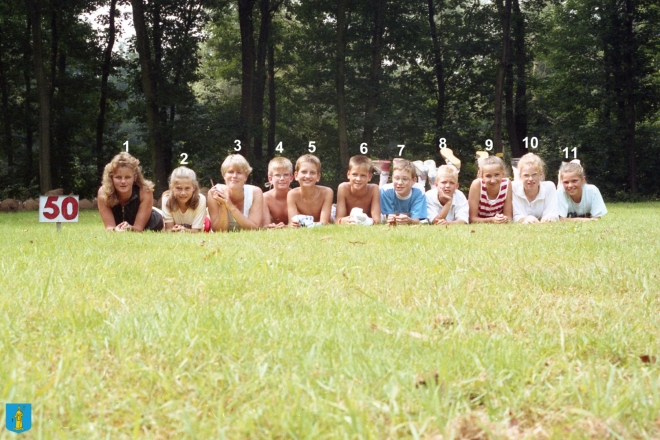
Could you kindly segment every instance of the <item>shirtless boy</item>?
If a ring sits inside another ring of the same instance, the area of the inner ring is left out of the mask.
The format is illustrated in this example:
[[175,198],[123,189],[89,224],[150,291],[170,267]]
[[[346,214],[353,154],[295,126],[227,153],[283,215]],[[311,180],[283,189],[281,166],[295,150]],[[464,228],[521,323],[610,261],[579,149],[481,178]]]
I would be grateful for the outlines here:
[[293,227],[300,227],[299,223],[293,219],[297,215],[306,215],[314,217],[314,223],[319,223],[323,225],[328,224],[330,220],[333,197],[333,192],[330,188],[316,185],[319,181],[321,177],[321,162],[317,157],[311,154],[305,154],[298,159],[296,163],[294,177],[301,187],[293,189],[288,193],[287,198],[288,213],[289,225]]
[[369,183],[373,176],[373,163],[368,157],[361,155],[357,155],[350,158],[349,167],[347,174],[349,181],[340,184],[337,191],[337,213],[336,211],[337,224],[356,224],[356,218],[349,215],[354,208],[358,208],[362,209],[363,213],[370,217],[365,224],[380,223],[380,193],[378,185]]
[[284,157],[275,157],[269,162],[268,169],[268,180],[271,186],[270,190],[264,193],[263,198],[264,203],[263,226],[270,229],[278,228],[283,228],[289,224],[287,200],[287,196],[290,190],[290,185],[293,180],[293,166],[290,160]]

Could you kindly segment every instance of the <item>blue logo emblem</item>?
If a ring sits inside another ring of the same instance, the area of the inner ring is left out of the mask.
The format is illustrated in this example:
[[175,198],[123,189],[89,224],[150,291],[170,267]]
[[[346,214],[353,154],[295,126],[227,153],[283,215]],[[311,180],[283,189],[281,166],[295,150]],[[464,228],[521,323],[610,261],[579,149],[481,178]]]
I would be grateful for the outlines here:
[[31,404],[25,403],[18,403],[14,404],[6,403],[6,428],[10,431],[17,433],[21,433],[29,430],[32,426],[32,411]]

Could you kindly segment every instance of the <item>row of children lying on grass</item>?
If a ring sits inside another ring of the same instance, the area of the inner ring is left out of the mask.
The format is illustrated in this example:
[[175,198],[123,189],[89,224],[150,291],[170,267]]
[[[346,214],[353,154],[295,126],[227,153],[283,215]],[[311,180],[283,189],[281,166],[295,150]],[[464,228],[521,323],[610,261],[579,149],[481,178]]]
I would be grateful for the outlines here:
[[[197,232],[324,225],[333,221],[338,224],[369,224],[385,222],[389,225],[417,224],[423,221],[440,225],[478,223],[539,223],[560,220],[595,220],[607,213],[600,191],[586,182],[584,171],[579,163],[563,163],[559,171],[559,190],[551,181],[545,181],[545,163],[531,152],[520,159],[518,166],[520,180],[508,181],[504,161],[496,155],[480,159],[478,177],[472,182],[467,199],[458,188],[459,160],[449,151],[444,151],[448,164],[435,169],[435,164],[417,166],[406,159],[395,159],[393,164],[381,160],[379,166],[381,185],[371,184],[374,166],[367,156],[355,156],[350,159],[347,175],[349,181],[338,185],[336,214],[332,220],[333,189],[317,185],[321,177],[321,163],[315,155],[305,154],[298,159],[294,170],[290,161],[283,157],[274,158],[268,165],[268,178],[271,189],[264,194],[259,187],[245,184],[252,168],[242,155],[229,155],[220,167],[225,184],[214,185],[208,192],[207,198],[202,194],[194,171],[183,166],[174,170],[170,178],[170,189],[162,195],[162,211],[153,207],[153,184],[143,177],[139,161],[128,153],[120,153],[105,167],[102,185],[98,192],[98,206],[101,217],[107,230],[124,231],[160,230]],[[424,193],[427,174],[435,188]],[[299,186],[291,190],[290,185],[295,178]],[[392,173],[392,183],[388,183],[390,166]]]

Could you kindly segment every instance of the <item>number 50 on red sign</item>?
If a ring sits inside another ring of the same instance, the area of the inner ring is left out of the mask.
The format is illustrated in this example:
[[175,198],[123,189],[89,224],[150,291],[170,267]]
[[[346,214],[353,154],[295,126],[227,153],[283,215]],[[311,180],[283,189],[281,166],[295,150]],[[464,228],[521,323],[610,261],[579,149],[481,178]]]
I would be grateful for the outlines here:
[[39,222],[78,222],[79,205],[78,196],[40,196],[39,203]]

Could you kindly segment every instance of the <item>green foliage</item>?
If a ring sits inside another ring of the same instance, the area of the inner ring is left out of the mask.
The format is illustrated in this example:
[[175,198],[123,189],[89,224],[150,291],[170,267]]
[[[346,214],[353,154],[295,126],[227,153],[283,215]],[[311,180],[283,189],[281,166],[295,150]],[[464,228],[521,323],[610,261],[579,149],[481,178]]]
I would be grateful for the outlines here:
[[411,438],[460,438],[459,433],[487,431],[491,438],[654,438],[658,436],[658,323],[660,280],[657,273],[660,204],[609,204],[609,214],[597,222],[532,225],[476,225],[449,227],[339,227],[216,234],[106,233],[97,212],[83,212],[78,224],[65,224],[58,234],[53,224],[38,224],[36,213],[0,214],[0,236],[2,240],[0,291],[3,367],[3,400],[33,403],[33,430],[49,438],[153,437],[158,438]]

